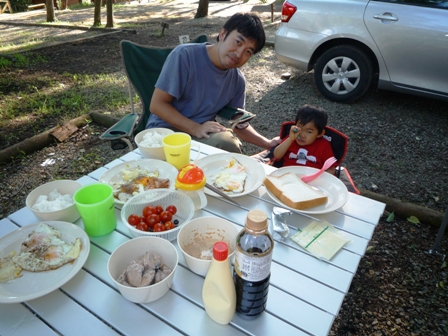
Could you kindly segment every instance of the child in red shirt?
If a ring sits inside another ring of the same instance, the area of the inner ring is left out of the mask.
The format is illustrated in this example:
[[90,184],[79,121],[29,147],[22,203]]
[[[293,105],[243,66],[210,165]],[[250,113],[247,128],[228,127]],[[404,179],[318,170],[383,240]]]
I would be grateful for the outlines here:
[[[273,154],[276,160],[283,160],[283,166],[301,165],[320,169],[327,159],[334,156],[330,142],[323,138],[328,118],[327,112],[322,108],[306,104],[299,108],[295,120],[295,125],[291,126],[289,136],[284,138],[281,144],[276,147]],[[334,175],[336,163],[326,171]]]

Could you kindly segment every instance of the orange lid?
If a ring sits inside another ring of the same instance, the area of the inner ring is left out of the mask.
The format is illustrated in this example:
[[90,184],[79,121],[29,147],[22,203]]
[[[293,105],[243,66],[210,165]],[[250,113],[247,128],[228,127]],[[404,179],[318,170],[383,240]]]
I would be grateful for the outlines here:
[[192,164],[189,164],[180,169],[176,179],[175,187],[179,189],[186,190],[197,190],[203,188],[206,182],[206,178],[202,169]]

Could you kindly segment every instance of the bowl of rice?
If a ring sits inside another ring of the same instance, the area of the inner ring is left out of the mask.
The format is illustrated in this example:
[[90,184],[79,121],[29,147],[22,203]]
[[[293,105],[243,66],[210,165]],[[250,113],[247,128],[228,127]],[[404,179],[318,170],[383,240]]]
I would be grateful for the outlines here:
[[56,180],[40,186],[33,190],[26,198],[26,205],[40,221],[63,221],[73,223],[79,219],[80,215],[73,200],[73,194],[82,186],[79,182],[71,180]]
[[162,144],[162,140],[165,136],[174,132],[173,130],[165,128],[154,128],[150,129],[147,129],[140,132],[135,136],[135,141],[138,147],[141,154],[144,158],[149,158],[161,160],[166,160],[165,155]]

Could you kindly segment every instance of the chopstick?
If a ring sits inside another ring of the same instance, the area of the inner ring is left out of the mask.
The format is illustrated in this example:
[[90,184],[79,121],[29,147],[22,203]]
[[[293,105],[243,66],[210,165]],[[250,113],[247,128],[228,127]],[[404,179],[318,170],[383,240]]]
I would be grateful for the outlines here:
[[240,206],[234,199],[230,197],[222,191],[217,188],[213,186],[208,183],[206,183],[205,186],[209,189],[218,194],[227,200],[238,206]]

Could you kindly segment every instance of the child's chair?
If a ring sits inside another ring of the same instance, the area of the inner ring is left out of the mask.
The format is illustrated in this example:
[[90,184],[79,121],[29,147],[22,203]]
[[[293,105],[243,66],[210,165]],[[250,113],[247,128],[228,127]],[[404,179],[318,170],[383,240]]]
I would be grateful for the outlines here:
[[[346,155],[348,147],[348,137],[341,132],[326,125],[324,139],[330,142],[332,147],[335,158],[337,159],[338,165],[336,169],[336,175],[346,186],[348,190],[353,193],[360,194],[359,190],[356,187],[347,169],[341,166],[341,164]],[[276,160],[273,154],[275,147],[267,150],[253,156],[252,157],[259,161],[273,166],[279,168],[283,166],[283,160]],[[280,138],[282,139],[289,135],[291,126],[295,125],[295,121],[287,121],[282,124],[280,130]]]

